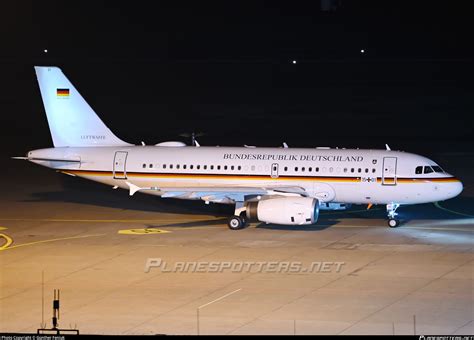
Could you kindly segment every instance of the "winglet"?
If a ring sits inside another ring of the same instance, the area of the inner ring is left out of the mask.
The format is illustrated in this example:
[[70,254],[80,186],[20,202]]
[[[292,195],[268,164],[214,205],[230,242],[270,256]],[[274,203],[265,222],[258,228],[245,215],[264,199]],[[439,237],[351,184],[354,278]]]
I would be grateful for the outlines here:
[[385,144],[386,149],[387,151],[391,151],[391,150],[388,144]]
[[138,186],[127,181],[126,183],[129,187],[130,192],[129,193],[130,196],[132,196],[138,191],[143,189],[139,187]]

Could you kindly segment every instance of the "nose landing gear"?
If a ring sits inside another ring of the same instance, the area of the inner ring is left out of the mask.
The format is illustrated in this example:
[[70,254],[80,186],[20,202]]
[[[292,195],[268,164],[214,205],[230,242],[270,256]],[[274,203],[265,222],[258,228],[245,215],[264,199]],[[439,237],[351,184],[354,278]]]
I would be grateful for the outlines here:
[[400,221],[395,217],[399,214],[396,213],[397,208],[401,205],[400,204],[394,203],[389,203],[391,204],[387,204],[386,209],[387,207],[388,222],[388,226],[391,228],[395,228],[399,226],[400,225]]

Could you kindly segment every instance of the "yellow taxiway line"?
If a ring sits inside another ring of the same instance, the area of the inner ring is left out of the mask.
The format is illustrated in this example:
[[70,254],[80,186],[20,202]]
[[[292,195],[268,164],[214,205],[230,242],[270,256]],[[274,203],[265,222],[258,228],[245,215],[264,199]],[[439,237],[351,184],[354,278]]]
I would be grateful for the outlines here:
[[45,243],[60,241],[65,240],[78,239],[85,238],[103,236],[107,234],[94,234],[92,235],[84,235],[68,237],[52,239],[38,241],[20,244],[18,245],[5,247],[5,244],[1,249],[0,247],[0,251],[3,251],[17,248],[22,247],[28,246]]
[[[13,239],[8,236],[9,235],[4,234],[0,234],[0,238],[4,238],[5,239],[5,243],[1,246],[0,247],[0,251],[7,249],[13,243]],[[4,230],[8,228],[0,227],[0,230]]]

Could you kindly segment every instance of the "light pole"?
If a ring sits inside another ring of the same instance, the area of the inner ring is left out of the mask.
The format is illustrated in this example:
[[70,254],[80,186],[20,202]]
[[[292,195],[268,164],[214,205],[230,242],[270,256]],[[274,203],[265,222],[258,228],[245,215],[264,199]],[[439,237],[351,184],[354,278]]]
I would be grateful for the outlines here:
[[241,290],[241,288],[226,294],[212,301],[202,305],[197,308],[197,335],[200,335],[200,309],[205,307],[211,304],[221,300]]

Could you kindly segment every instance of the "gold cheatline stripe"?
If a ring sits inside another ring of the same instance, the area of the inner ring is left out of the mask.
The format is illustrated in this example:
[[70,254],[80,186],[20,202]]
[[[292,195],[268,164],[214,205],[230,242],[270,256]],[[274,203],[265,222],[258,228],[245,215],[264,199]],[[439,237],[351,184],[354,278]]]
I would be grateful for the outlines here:
[[[299,176],[280,176],[277,178],[273,178],[267,175],[232,175],[210,174],[171,174],[149,173],[145,173],[127,172],[127,177],[140,177],[147,178],[145,177],[158,178],[191,178],[228,179],[238,179],[261,180],[312,180],[319,179],[319,180],[332,181],[359,182],[361,178],[350,177],[346,178],[342,177],[313,177],[307,176],[303,177]],[[65,170],[60,172],[79,175],[82,174],[96,176],[112,176],[114,172],[106,171],[71,170]],[[123,172],[116,172],[115,175],[123,175]]]
[[[173,174],[147,173],[127,172],[127,177],[140,177],[147,178],[145,177],[158,178],[188,178],[190,179],[194,178],[225,179],[223,178],[232,179],[267,180],[314,180],[338,182],[361,182],[361,177],[337,177],[339,176],[329,177],[293,176],[280,176],[276,178],[272,178],[268,175],[235,175],[213,174],[178,174],[180,173]],[[437,182],[460,182],[456,177],[446,177],[444,178],[398,178],[395,180],[399,183],[404,183]],[[71,170],[66,170],[61,172],[79,175],[81,174],[95,176],[112,176],[114,172],[108,171]],[[394,183],[394,178],[386,178],[387,183],[389,181]],[[123,172],[116,172],[116,175],[123,175]],[[382,182],[381,178],[377,178],[378,183]]]

